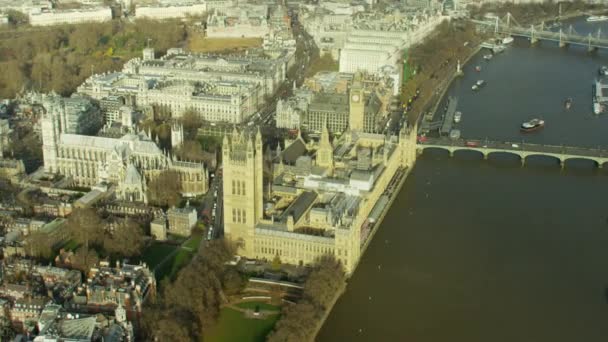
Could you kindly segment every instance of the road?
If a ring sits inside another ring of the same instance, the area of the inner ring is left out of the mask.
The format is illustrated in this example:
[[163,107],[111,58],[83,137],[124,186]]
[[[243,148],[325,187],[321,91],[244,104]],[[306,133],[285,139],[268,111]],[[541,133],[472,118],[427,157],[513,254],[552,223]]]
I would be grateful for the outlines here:
[[[281,138],[285,134],[284,130],[276,128],[275,120],[276,106],[279,99],[291,96],[293,92],[293,83],[296,82],[296,85],[301,85],[304,80],[304,76],[309,65],[311,53],[318,53],[316,46],[312,37],[305,32],[297,21],[294,21],[293,30],[294,37],[296,38],[298,48],[296,52],[294,65],[288,70],[286,79],[277,89],[275,93],[260,110],[258,116],[254,116],[250,121],[239,125],[240,129],[252,132],[259,128],[266,140],[276,140]],[[206,216],[209,218],[208,229],[213,228],[210,235],[205,236],[206,240],[218,238],[224,236],[223,225],[224,216],[222,203],[223,203],[221,164],[210,184],[209,190],[203,199],[198,209],[200,216]],[[215,127],[225,126],[224,129],[229,130],[233,125],[229,124],[215,123]],[[272,146],[275,142],[270,142]]]

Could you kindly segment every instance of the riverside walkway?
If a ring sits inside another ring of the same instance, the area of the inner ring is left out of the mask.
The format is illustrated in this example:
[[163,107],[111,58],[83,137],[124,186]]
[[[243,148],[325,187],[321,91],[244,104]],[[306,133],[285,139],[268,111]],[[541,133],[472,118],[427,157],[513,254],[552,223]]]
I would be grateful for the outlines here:
[[604,164],[608,162],[608,149],[562,146],[520,143],[504,142],[485,140],[479,140],[451,139],[450,138],[427,138],[423,141],[419,141],[417,145],[417,150],[421,152],[427,149],[440,149],[448,151],[451,157],[455,152],[466,150],[479,152],[486,159],[491,155],[497,153],[502,153],[515,155],[520,158],[522,165],[525,165],[526,159],[531,156],[543,156],[555,158],[563,168],[565,165],[566,161],[576,159],[593,161],[597,167],[602,168]]

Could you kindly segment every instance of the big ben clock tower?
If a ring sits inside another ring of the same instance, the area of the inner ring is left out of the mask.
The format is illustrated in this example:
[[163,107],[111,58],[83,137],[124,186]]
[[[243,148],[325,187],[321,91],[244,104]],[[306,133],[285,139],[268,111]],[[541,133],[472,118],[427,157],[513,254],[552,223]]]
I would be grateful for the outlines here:
[[354,84],[350,91],[349,112],[349,126],[351,130],[356,131],[362,131],[364,128],[364,106],[365,108],[364,94],[360,86]]

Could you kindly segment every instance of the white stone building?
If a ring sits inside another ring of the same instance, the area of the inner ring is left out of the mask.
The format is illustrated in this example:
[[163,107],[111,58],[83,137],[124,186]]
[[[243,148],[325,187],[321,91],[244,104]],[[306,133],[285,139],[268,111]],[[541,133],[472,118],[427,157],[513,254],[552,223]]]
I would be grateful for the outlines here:
[[62,10],[51,9],[49,10],[36,10],[29,13],[29,20],[31,25],[36,26],[47,26],[65,24],[75,24],[89,22],[104,22],[112,20],[112,12],[110,7],[95,7],[91,8],[85,8]]
[[200,16],[207,12],[207,5],[205,2],[196,0],[190,1],[182,0],[184,1],[164,1],[158,4],[142,5],[136,5],[135,10],[135,17],[138,18],[159,19],[182,18],[189,16]]
[[215,11],[208,17],[206,33],[209,38],[262,38],[270,32],[270,27],[267,18],[267,6],[265,11],[250,12],[246,9],[242,9],[239,13],[226,14],[222,14]]
[[29,14],[33,10],[45,10],[52,9],[53,5],[52,1],[48,0],[0,0],[0,10],[3,11],[13,10],[25,14]]
[[100,99],[112,95],[121,95],[130,103],[134,103],[138,106],[153,106],[156,110],[168,112],[176,119],[189,110],[195,110],[204,120],[237,123],[245,121],[259,109],[266,96],[271,96],[285,78],[289,55],[276,58],[258,58],[243,56],[226,57],[209,55],[196,55],[185,53],[180,49],[170,49],[165,56],[155,60],[148,50],[143,59],[137,58],[126,63],[121,72],[91,76],[78,88],[78,92],[86,94],[96,99]]

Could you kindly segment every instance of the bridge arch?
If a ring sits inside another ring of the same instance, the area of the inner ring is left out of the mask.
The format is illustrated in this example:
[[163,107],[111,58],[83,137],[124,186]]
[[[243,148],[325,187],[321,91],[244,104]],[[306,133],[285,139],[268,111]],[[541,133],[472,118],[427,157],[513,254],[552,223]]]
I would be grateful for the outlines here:
[[485,159],[486,154],[485,152],[481,150],[476,148],[463,147],[461,148],[455,148],[454,151],[453,155],[460,154],[466,155],[467,154],[476,154]]
[[547,159],[556,161],[558,163],[556,164],[561,164],[563,162],[561,158],[557,156],[551,154],[537,153],[527,153],[523,158],[525,162],[532,161],[536,159],[541,160],[547,160]]
[[452,154],[452,152],[451,148],[447,147],[448,146],[434,145],[427,145],[429,146],[422,145],[418,145],[418,150],[420,154],[423,154],[427,151],[442,151],[450,155]]
[[522,155],[517,151],[505,150],[491,150],[486,153],[487,157],[488,158],[499,155],[514,156],[520,159],[522,159]]
[[563,161],[564,165],[568,162],[581,161],[592,164],[593,166],[598,167],[602,167],[603,163],[598,160],[597,159],[592,157],[576,156],[568,156],[570,157],[565,157]]

